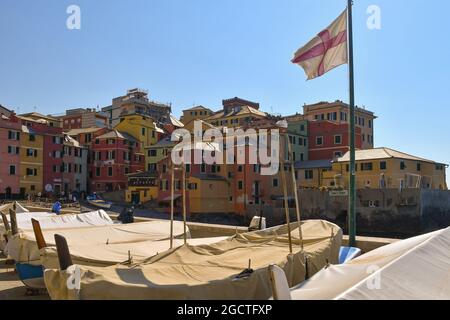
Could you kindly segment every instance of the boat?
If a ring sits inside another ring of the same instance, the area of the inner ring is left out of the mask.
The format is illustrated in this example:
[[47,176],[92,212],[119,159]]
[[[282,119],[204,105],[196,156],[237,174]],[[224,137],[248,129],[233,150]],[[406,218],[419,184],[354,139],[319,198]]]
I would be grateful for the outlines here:
[[111,208],[112,204],[112,203],[107,201],[100,198],[96,195],[91,195],[93,196],[88,196],[86,199],[88,203],[96,207],[109,210]]
[[[302,230],[303,238],[299,240],[298,224],[283,225],[263,230],[236,235],[216,243],[200,245],[183,245],[161,253],[141,263],[124,263],[106,267],[83,266],[75,264],[68,268],[64,265],[61,269],[46,269],[44,273],[45,284],[51,298],[57,300],[71,299],[92,300],[104,299],[111,300],[123,299],[220,300],[253,300],[268,299],[271,295],[271,288],[267,273],[267,265],[274,263],[283,268],[292,287],[316,273],[330,263],[338,263],[343,231],[336,225],[322,220],[302,221]],[[77,272],[81,290],[64,285],[73,272]],[[61,261],[67,261],[71,259],[65,259],[60,257]],[[59,256],[63,250],[59,247]],[[291,234],[287,234],[290,228]]]
[[321,271],[307,281],[291,289],[290,293],[292,300],[446,300],[450,299],[450,279],[449,275],[450,257],[450,228],[445,229],[390,244],[360,256],[349,262],[341,265],[333,265]]

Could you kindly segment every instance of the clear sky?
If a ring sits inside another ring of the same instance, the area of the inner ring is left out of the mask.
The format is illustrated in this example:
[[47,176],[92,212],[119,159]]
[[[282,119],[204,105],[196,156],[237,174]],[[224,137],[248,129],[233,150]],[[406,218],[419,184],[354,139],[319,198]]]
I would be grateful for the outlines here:
[[[302,69],[290,63],[293,53],[334,20],[345,9],[345,0],[81,0],[0,0],[0,103],[23,113],[35,110],[47,114],[60,114],[67,108],[105,106],[111,103],[111,99],[134,87],[148,89],[153,100],[172,103],[175,115],[180,116],[182,109],[199,103],[214,110],[220,109],[222,99],[237,96],[259,102],[264,111],[285,114],[300,112],[303,104],[321,101],[348,100],[347,67],[342,66],[321,78],[307,82]],[[358,105],[364,105],[377,114],[375,141],[376,146],[387,146],[437,161],[450,163],[450,107],[450,48],[448,16],[450,12],[450,0],[355,0],[354,17],[356,100]],[[81,30],[66,29],[67,7],[76,3],[81,9]],[[366,25],[368,5],[378,5],[381,9],[381,30],[369,30]]]

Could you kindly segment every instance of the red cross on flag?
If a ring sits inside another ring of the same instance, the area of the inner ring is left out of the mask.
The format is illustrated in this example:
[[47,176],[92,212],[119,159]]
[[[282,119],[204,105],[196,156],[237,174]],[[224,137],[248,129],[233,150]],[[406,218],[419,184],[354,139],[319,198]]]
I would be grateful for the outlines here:
[[348,63],[347,42],[347,10],[345,10],[329,27],[321,32],[307,44],[296,52],[291,62],[299,65],[304,69],[309,81],[310,80],[319,77],[338,66]]

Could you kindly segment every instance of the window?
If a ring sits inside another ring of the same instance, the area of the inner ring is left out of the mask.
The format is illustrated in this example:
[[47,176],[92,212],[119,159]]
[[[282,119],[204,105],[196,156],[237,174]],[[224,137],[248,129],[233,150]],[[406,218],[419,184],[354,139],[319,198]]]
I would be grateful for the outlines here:
[[100,177],[101,173],[101,168],[100,167],[96,167],[96,177]]
[[241,190],[243,189],[243,181],[238,181],[238,189]]
[[203,163],[201,166],[201,173],[205,173],[206,171],[206,164]]
[[14,165],[10,165],[9,170],[9,174],[11,175],[15,175],[16,173],[16,167]]
[[11,140],[20,140],[20,132],[14,131],[8,131],[8,139]]
[[244,166],[240,165],[238,167],[238,172],[243,172],[243,167]]
[[100,144],[100,140],[98,139],[96,139],[95,142],[95,144],[98,144],[96,145]]
[[334,143],[337,144],[342,144],[342,135],[335,135],[334,138]]
[[189,164],[185,164],[186,172],[189,173],[191,172],[191,165]]
[[279,187],[279,183],[278,179],[273,179],[272,182],[272,187]]
[[113,145],[115,142],[115,140],[113,139],[108,139],[107,142],[108,145]]
[[371,163],[361,163],[361,171],[372,171],[373,169],[373,163],[369,162]]
[[323,137],[321,136],[317,137],[316,138],[316,145],[318,146],[322,146],[323,144]]
[[27,149],[27,157],[37,157],[37,150],[31,149]]
[[254,164],[253,167],[253,172],[256,173],[260,173],[260,165],[256,164]]
[[150,149],[148,152],[148,156],[151,157],[156,157],[157,155],[157,150],[155,149]]
[[369,128],[372,128],[372,120],[368,120],[368,124]]
[[29,137],[29,141],[36,141],[36,138],[34,134],[30,134]]
[[11,154],[19,154],[20,148],[17,146],[8,146],[8,153]]
[[181,181],[179,180],[175,180],[175,182],[174,189],[178,191],[179,190],[181,190]]
[[312,180],[313,178],[313,170],[305,170],[305,180]]
[[404,161],[401,161],[400,164],[400,168],[401,170],[405,170],[406,169],[406,165]]
[[385,161],[381,161],[380,164],[380,170],[386,170],[387,168],[387,162]]
[[108,176],[111,177],[113,176],[113,167],[108,167]]
[[334,156],[335,158],[339,158],[342,157],[342,152],[340,151],[336,151],[335,153],[334,151]]
[[146,132],[146,129],[145,128],[141,128],[141,135],[144,136],[145,136]]
[[421,163],[417,163],[417,171],[421,171]]
[[154,130],[152,130],[152,138],[155,138],[156,136],[156,134]]

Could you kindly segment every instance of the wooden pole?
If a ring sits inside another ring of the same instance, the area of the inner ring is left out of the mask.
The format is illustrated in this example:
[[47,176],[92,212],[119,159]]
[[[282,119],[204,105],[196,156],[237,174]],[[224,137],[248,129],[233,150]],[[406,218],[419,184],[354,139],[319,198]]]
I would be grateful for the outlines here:
[[173,247],[173,237],[174,217],[174,180],[175,182],[174,176],[175,166],[172,162],[171,171],[171,211],[170,218],[171,216],[170,227],[170,249],[174,248]]
[[9,211],[11,223],[11,234],[14,235],[18,234],[18,227],[16,214],[15,210],[11,209]]
[[293,156],[291,144],[288,138],[288,133],[286,133],[286,138],[288,146],[289,159],[291,160],[291,166],[292,180],[294,193],[296,209],[299,233],[299,238],[301,245],[302,252],[304,249],[303,238],[302,234],[301,219],[299,201],[297,185],[297,180],[295,176],[295,162],[293,158]]
[[184,244],[188,243],[187,242],[187,237],[186,212],[186,167],[185,163],[183,163],[182,168],[182,184],[183,196],[182,194],[183,202],[183,222],[184,234],[183,232],[184,240]]
[[5,213],[1,212],[1,214],[2,218],[6,233],[8,233],[11,229],[10,224]]
[[38,249],[44,249],[42,248],[48,247],[47,246],[41,227],[39,221],[32,219],[32,225],[35,236]]
[[289,206],[288,195],[286,179],[285,166],[285,160],[284,162],[285,154],[285,148],[282,148],[282,152],[280,152],[281,160],[281,176],[283,188],[284,198],[284,202],[285,212],[288,230],[289,247],[291,255],[293,253],[292,244],[291,228],[290,223]]

